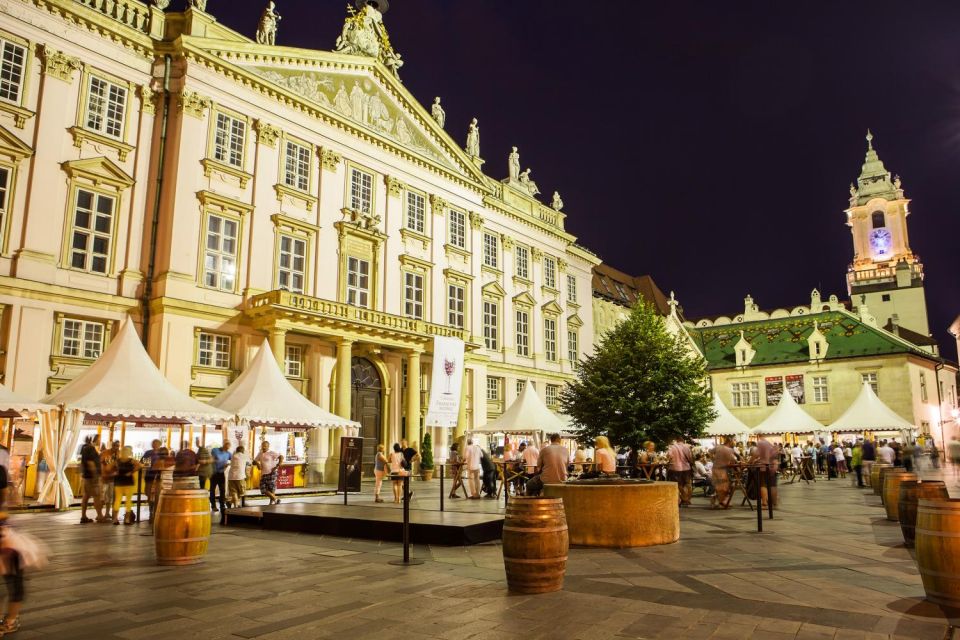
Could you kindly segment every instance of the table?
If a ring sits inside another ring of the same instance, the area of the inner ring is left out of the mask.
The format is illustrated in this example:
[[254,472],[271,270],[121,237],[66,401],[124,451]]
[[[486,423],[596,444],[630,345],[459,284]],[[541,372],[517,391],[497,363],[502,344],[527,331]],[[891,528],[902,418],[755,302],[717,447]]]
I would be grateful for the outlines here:
[[667,463],[638,463],[635,468],[641,473],[643,479],[666,479],[666,473]]

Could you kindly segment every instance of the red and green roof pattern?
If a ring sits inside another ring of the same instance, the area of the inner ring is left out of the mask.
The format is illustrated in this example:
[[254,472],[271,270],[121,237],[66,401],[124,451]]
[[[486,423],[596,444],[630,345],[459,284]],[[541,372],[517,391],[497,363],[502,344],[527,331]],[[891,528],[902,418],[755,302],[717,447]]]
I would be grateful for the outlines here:
[[756,353],[749,366],[785,364],[810,361],[808,339],[814,330],[814,321],[829,344],[825,360],[873,356],[902,353],[913,353],[926,357],[930,354],[911,347],[895,337],[865,324],[855,317],[843,312],[832,311],[821,313],[707,327],[690,327],[688,331],[707,359],[708,368],[715,369],[732,368],[736,367],[735,346],[740,339],[741,331]]

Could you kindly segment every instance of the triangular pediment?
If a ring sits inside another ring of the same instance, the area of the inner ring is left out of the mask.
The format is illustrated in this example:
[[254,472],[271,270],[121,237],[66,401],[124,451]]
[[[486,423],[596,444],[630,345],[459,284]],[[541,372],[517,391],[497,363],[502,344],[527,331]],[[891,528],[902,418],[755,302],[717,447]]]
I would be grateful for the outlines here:
[[0,157],[8,158],[12,161],[18,163],[24,159],[33,155],[33,149],[4,127],[0,127]]
[[389,70],[373,58],[312,50],[208,40],[194,37],[184,37],[184,46],[217,58],[234,70],[262,81],[273,88],[305,102],[349,127],[354,127],[362,134],[376,141],[388,143],[429,161],[473,183],[486,185],[487,179],[466,153]]
[[61,164],[62,168],[71,178],[80,177],[91,181],[96,185],[105,184],[119,190],[127,188],[134,184],[135,180],[107,157],[97,157],[86,159],[68,161]]
[[531,307],[535,305],[537,301],[526,291],[524,291],[519,294],[513,297],[512,301],[516,304],[531,306]]
[[542,305],[541,310],[546,314],[559,315],[563,313],[562,307],[554,300],[551,300],[546,303]]
[[567,318],[567,326],[574,327],[578,328],[584,326],[582,321],[577,314],[573,314]]
[[487,295],[501,298],[505,296],[506,292],[495,279],[489,282],[482,286],[482,292]]

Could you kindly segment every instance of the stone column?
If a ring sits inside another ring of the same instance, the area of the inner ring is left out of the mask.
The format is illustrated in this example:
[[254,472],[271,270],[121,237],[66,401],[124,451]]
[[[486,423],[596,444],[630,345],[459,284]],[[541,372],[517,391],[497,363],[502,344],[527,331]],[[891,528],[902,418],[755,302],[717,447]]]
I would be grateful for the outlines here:
[[273,327],[269,329],[268,342],[271,350],[281,369],[285,374],[285,337],[287,330],[283,328]]
[[406,433],[408,442],[412,445],[416,445],[418,451],[421,437],[420,426],[421,413],[420,402],[420,351],[414,349],[407,354],[407,393],[406,422]]
[[467,414],[466,410],[468,386],[471,381],[471,377],[468,373],[468,369],[464,368],[463,377],[461,388],[459,410],[457,422],[454,433],[454,441],[465,435],[467,428]]
[[[352,350],[353,340],[343,338],[338,341],[336,369],[336,415],[349,420],[351,416],[351,378]],[[332,454],[335,475],[339,473],[340,451],[340,438],[345,435],[345,429],[338,428],[333,431]]]

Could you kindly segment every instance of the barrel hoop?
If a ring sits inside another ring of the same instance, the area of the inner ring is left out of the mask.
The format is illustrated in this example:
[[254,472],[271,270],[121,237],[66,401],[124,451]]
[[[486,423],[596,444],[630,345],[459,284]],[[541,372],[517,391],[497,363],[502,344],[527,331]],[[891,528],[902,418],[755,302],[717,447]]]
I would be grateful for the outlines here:
[[566,562],[568,555],[557,556],[546,558],[531,559],[510,557],[505,555],[505,559],[512,563],[524,564],[528,564],[532,565],[537,564],[542,564],[546,561],[553,562]]
[[199,512],[158,512],[156,517],[177,517],[198,516],[209,515],[209,511],[201,511]]
[[951,532],[937,531],[917,528],[915,531],[918,537],[922,534],[931,536],[932,537],[957,538],[960,538],[960,532]]
[[504,532],[511,531],[509,532],[528,533],[551,533],[563,531],[568,531],[567,525],[547,528],[531,527],[523,527],[509,526],[505,525],[503,529]]
[[205,536],[205,537],[188,538],[172,539],[162,539],[158,538],[154,540],[157,544],[170,543],[178,544],[181,543],[204,542],[209,541],[209,537]]

